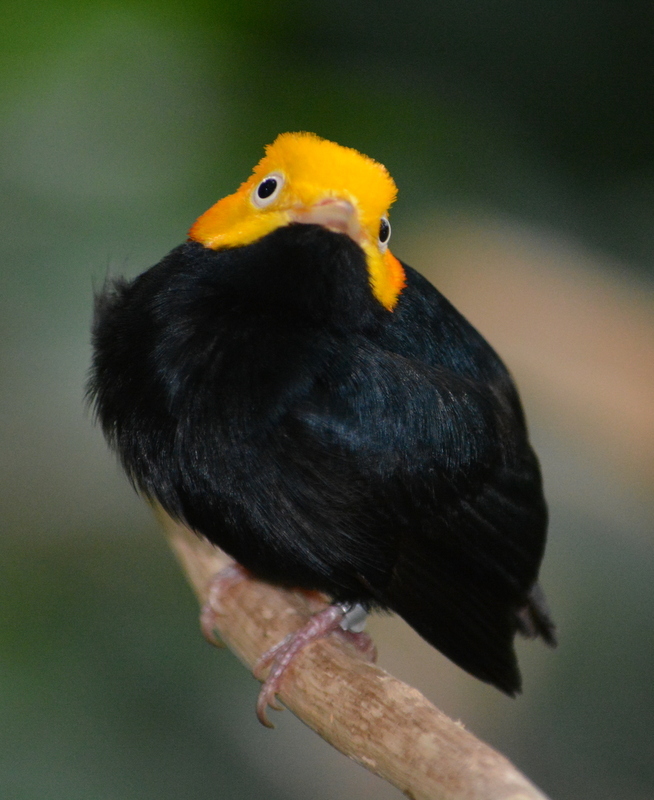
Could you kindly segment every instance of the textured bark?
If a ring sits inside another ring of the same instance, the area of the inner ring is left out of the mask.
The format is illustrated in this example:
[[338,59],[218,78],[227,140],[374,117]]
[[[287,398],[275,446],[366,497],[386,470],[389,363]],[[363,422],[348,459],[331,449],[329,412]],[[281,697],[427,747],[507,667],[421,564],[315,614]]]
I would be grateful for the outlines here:
[[[418,800],[547,800],[540,792],[506,759],[435,708],[418,691],[364,660],[333,636],[305,647],[286,671],[279,699],[295,714],[338,750],[398,787],[406,796]],[[280,589],[250,578],[230,585],[221,601],[221,613],[216,619],[216,628],[221,638],[249,669],[269,647],[296,629],[322,605],[320,599]],[[209,583],[218,571],[232,562],[225,554],[161,514],[169,540],[201,604],[206,601]]]

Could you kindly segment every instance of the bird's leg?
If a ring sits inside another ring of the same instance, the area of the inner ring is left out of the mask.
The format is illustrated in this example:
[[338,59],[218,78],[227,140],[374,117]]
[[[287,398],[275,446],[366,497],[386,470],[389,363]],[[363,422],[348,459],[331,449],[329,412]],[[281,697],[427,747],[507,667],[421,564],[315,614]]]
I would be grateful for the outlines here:
[[282,710],[276,699],[276,695],[280,688],[284,674],[298,652],[311,643],[332,633],[337,633],[346,641],[352,643],[362,655],[372,661],[376,660],[376,649],[369,636],[363,632],[366,614],[362,606],[355,604],[334,604],[313,615],[305,625],[294,633],[290,634],[260,657],[253,670],[254,676],[259,677],[262,670],[271,665],[270,671],[261,688],[257,703],[257,716],[260,722],[267,727],[274,727],[267,717],[268,705],[276,710]]
[[221,602],[222,598],[227,591],[241,581],[251,577],[249,572],[239,564],[234,563],[222,569],[214,575],[209,584],[207,600],[201,610],[200,617],[201,630],[206,640],[211,644],[220,647],[224,646],[216,632],[216,617],[224,615],[224,610]]
[[367,618],[367,611],[360,603],[353,604],[343,604],[342,608],[347,609],[336,633],[343,639],[354,646],[366,660],[375,663],[377,659],[377,649],[371,637],[364,631]]

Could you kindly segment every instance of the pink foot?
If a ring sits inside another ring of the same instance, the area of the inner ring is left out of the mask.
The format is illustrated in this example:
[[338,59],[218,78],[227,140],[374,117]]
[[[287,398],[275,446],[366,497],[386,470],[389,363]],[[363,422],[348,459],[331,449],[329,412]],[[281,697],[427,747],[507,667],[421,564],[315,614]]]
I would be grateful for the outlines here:
[[345,604],[341,606],[345,612],[339,627],[335,632],[344,641],[354,646],[363,658],[373,663],[377,662],[377,650],[370,636],[364,632],[367,617],[367,613],[364,607],[358,603],[353,605]]
[[[280,688],[286,670],[298,652],[311,643],[335,632],[346,641],[352,643],[363,656],[372,661],[376,660],[376,649],[369,636],[361,631],[354,632],[346,628],[349,621],[347,618],[351,612],[346,605],[331,605],[310,618],[304,626],[294,633],[287,636],[261,656],[253,670],[254,676],[259,677],[261,671],[271,664],[271,669],[259,693],[256,710],[259,721],[266,727],[274,727],[267,717],[268,706],[276,710],[283,710],[275,698]],[[354,626],[361,627],[360,614]]]
[[226,592],[241,581],[250,577],[250,573],[238,564],[234,563],[224,568],[213,577],[210,582],[207,601],[201,609],[200,618],[201,629],[204,636],[210,644],[221,647],[223,645],[216,631],[216,617],[225,615],[221,601]]
[[376,663],[378,655],[376,647],[371,637],[366,632],[356,632],[347,630],[337,629],[336,634],[347,643],[351,645],[358,651],[362,658],[372,663]]

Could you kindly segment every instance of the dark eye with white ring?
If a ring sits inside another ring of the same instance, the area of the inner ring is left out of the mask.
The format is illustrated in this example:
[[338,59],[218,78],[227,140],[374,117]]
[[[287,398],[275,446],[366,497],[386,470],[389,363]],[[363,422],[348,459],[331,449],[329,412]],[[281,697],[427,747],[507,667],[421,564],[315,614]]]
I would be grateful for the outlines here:
[[391,227],[389,222],[387,218],[383,217],[380,222],[378,238],[380,245],[386,247],[390,239],[391,233]]
[[251,198],[254,205],[259,208],[263,208],[269,205],[276,200],[280,193],[284,183],[284,177],[279,173],[272,173],[267,176],[257,185],[252,194]]

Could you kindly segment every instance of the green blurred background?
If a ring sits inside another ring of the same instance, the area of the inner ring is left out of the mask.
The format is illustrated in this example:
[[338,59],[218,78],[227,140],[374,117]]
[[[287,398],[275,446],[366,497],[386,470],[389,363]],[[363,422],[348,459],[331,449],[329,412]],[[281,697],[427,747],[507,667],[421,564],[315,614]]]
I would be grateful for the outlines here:
[[652,693],[654,462],[654,319],[651,312],[654,251],[654,5],[650,2],[403,1],[221,0],[90,2],[52,0],[33,4],[0,2],[0,305],[0,499],[0,797],[10,800],[147,800],[235,798],[393,798],[400,794],[332,750],[287,713],[275,715],[276,731],[263,730],[253,716],[257,684],[229,653],[207,647],[198,632],[195,602],[147,511],[131,492],[83,407],[92,291],[108,273],[137,274],[182,241],[192,220],[246,177],[267,143],[280,131],[306,129],[359,149],[386,164],[401,190],[393,218],[393,252],[430,276],[489,337],[517,375],[544,470],[553,523],[542,579],[560,630],[560,648],[552,653],[536,644],[520,645],[525,694],[514,702],[463,674],[395,619],[373,620],[382,665],[421,688],[433,701],[508,756],[553,798],[646,800],[654,787],[654,699]]

